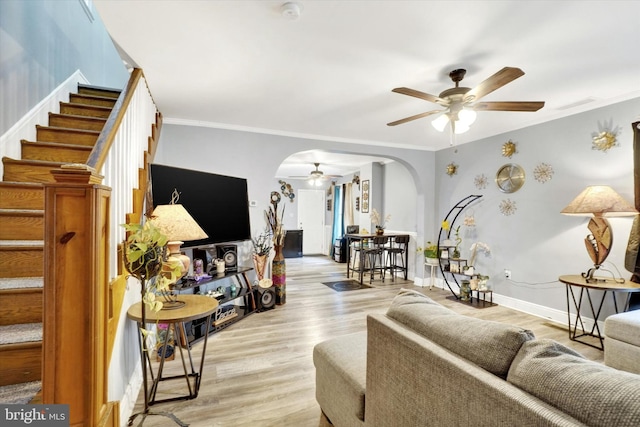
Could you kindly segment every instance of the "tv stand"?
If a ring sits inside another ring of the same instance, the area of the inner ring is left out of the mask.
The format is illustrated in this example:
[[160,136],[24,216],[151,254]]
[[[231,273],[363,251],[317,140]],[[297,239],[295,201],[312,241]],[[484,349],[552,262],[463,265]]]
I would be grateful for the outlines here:
[[185,323],[187,342],[180,342],[181,345],[189,347],[193,344],[203,339],[208,335],[219,331],[249,315],[257,311],[256,296],[257,290],[253,288],[246,274],[254,268],[239,267],[235,270],[228,270],[224,273],[218,274],[213,274],[209,277],[198,279],[187,277],[183,278],[176,283],[175,290],[179,293],[189,293],[205,295],[210,291],[216,291],[216,283],[224,279],[232,279],[238,283],[235,292],[231,292],[231,286],[225,286],[224,293],[215,298],[218,302],[218,308],[213,314],[209,325],[206,317],[200,318]]

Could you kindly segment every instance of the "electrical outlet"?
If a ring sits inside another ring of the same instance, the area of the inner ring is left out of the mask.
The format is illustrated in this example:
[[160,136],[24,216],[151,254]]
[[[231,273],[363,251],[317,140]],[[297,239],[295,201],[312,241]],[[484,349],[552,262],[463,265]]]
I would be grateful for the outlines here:
[[507,279],[511,279],[511,270],[506,269],[504,270],[505,278]]

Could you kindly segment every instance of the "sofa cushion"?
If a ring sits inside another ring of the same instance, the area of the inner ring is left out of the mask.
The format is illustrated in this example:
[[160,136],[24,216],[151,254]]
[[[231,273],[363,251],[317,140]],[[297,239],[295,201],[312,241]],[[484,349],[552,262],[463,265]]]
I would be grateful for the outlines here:
[[523,343],[535,338],[531,331],[502,323],[478,319],[458,314],[437,303],[423,294],[412,290],[402,289],[392,302],[387,312],[387,316],[407,326],[428,339],[457,354],[488,371],[505,379],[510,366]]
[[604,328],[605,337],[610,337],[629,344],[640,347],[640,309],[612,315],[606,318]]
[[506,380],[590,426],[612,426],[621,427],[640,426],[640,376],[611,368],[589,360],[572,350],[550,339],[543,339],[524,343],[513,363]]
[[360,425],[364,422],[365,404],[367,337],[367,332],[360,332],[329,339],[316,345],[313,350],[313,361],[316,368],[316,398],[322,409],[334,425],[342,425],[351,426]]

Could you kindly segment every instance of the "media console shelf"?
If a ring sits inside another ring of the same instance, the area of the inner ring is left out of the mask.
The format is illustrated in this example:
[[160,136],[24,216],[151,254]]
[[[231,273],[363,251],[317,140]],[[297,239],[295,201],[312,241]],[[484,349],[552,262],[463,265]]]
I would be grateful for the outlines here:
[[202,339],[207,335],[221,330],[255,312],[257,308],[256,299],[256,290],[252,286],[246,274],[254,268],[240,267],[236,270],[230,270],[220,274],[213,274],[208,278],[197,280],[193,278],[184,278],[176,283],[175,290],[180,293],[189,293],[206,295],[211,291],[216,291],[217,287],[216,282],[226,279],[236,280],[238,285],[233,292],[230,286],[224,286],[224,294],[217,297],[218,307],[212,317],[209,325],[206,317],[194,320],[185,324],[187,335],[187,343],[182,342],[181,345],[188,346]]

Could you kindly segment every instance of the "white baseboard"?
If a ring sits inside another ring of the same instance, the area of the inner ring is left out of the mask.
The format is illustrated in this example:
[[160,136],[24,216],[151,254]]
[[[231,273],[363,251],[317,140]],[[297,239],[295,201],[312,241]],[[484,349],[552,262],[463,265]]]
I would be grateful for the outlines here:
[[[0,158],[5,157],[16,159],[21,159],[21,139],[35,141],[36,137],[36,125],[48,126],[48,112],[59,112],[59,102],[68,102],[69,98],[69,94],[77,92],[77,87],[78,83],[89,83],[80,70],[76,70],[73,74],[46,97],[42,100],[0,137]],[[3,176],[3,166],[0,161],[0,176]]]
[[[493,300],[496,304],[538,317],[543,318],[568,328],[568,319],[567,312],[536,304],[510,297],[494,293]],[[416,277],[414,283],[416,286],[425,287],[429,287],[430,283],[430,278],[420,278]],[[581,315],[585,330],[591,330],[594,323],[594,319]],[[440,278],[436,278],[434,282],[434,287],[440,289],[449,291],[444,286],[444,281]],[[575,327],[575,314],[571,315],[571,326]],[[603,322],[599,321],[598,324],[601,330],[603,330]]]
[[133,414],[134,408],[141,390],[143,380],[141,362],[140,362],[135,369],[122,398],[120,401],[120,425],[123,426],[128,425],[128,419]]

